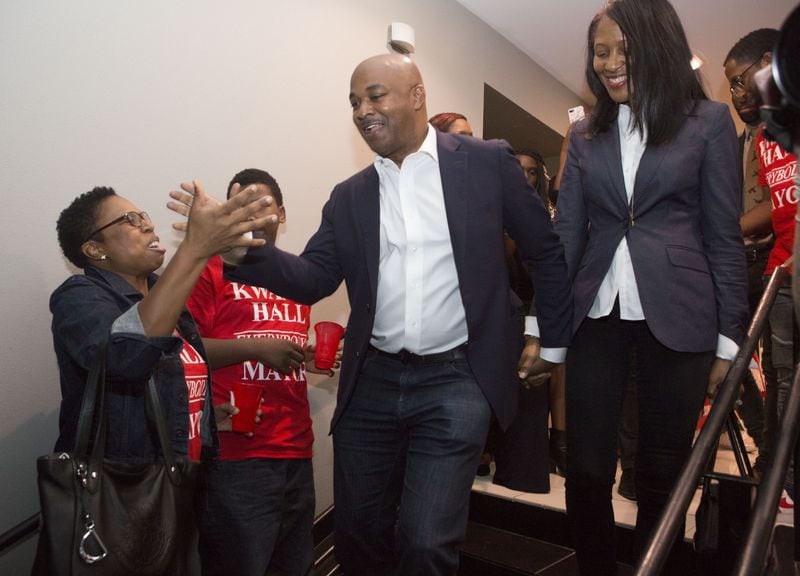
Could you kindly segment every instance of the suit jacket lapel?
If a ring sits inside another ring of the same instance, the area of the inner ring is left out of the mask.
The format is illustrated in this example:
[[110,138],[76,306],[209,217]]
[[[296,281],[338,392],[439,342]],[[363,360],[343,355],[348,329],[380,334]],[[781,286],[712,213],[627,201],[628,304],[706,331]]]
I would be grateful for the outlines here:
[[437,134],[437,143],[439,158],[439,165],[445,205],[454,257],[457,269],[466,261],[467,249],[468,204],[467,191],[469,186],[468,177],[468,154],[460,149],[460,145],[455,138],[442,134]]
[[628,201],[622,168],[621,153],[620,147],[619,130],[616,120],[608,130],[593,137],[600,140],[603,158],[617,199],[622,202],[623,209],[627,212]]
[[647,187],[657,171],[665,156],[665,152],[670,146],[660,145],[658,146],[647,146],[641,158],[635,179],[634,189],[634,193],[637,199],[637,206],[642,207],[641,202],[647,198]]
[[359,238],[363,239],[363,252],[366,259],[366,264],[369,278],[371,294],[376,295],[377,291],[380,248],[379,230],[380,226],[380,201],[379,178],[377,172],[374,168],[365,172],[363,185],[358,187],[364,191],[358,195],[355,208],[357,214],[355,219],[358,229]]

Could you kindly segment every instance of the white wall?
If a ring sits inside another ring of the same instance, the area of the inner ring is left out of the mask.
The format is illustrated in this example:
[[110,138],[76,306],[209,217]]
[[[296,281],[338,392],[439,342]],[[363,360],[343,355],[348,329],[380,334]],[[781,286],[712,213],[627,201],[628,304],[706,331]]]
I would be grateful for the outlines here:
[[[479,135],[482,131],[483,82],[487,82],[559,132],[566,130],[566,108],[581,103],[573,94],[453,0],[230,1],[110,2],[102,0],[4,0],[0,6],[0,173],[2,193],[0,260],[0,398],[0,532],[38,510],[34,458],[51,450],[56,434],[60,393],[50,334],[49,293],[73,271],[60,254],[54,233],[57,215],[76,195],[97,185],[109,185],[153,216],[163,241],[173,248],[179,237],[170,230],[171,214],[165,207],[167,192],[184,179],[199,178],[218,196],[234,172],[246,167],[266,168],[278,179],[285,194],[288,220],[278,244],[299,252],[319,223],[320,209],[333,185],[372,161],[372,155],[351,125],[348,98],[350,72],[361,59],[385,50],[386,27],[392,21],[408,22],[417,32],[417,57],[427,85],[429,113],[453,110],[466,114]],[[317,438],[315,464],[319,511],[331,505],[331,452],[327,429],[335,394],[335,382],[315,379],[310,394]],[[342,290],[314,308],[313,319],[347,320],[347,300]],[[0,559],[0,574],[25,573],[33,552],[33,541]]]

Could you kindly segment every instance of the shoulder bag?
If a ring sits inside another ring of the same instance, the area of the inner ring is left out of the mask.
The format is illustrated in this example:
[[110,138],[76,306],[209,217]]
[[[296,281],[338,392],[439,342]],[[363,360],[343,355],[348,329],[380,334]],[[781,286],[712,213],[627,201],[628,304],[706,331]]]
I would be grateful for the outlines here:
[[[147,418],[157,434],[162,456],[151,462],[135,462],[104,459],[107,414],[104,408],[106,343],[104,343],[89,374],[80,412],[75,451],[42,456],[37,461],[38,484],[42,517],[42,526],[32,575],[37,576],[106,576],[158,576],[187,574],[196,540],[194,493],[199,463],[176,457],[168,439],[165,419],[153,378],[149,379],[145,394]],[[94,438],[90,448],[90,438],[94,429]]]

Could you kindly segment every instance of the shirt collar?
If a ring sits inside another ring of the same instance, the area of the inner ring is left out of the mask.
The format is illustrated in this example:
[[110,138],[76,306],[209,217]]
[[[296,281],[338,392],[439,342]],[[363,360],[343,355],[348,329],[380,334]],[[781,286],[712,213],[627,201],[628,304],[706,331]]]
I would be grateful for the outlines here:
[[620,104],[618,108],[618,119],[620,127],[627,136],[632,130],[632,123],[631,112],[629,106],[625,104]]
[[[425,139],[418,150],[411,154],[409,154],[409,157],[418,153],[424,153],[428,155],[438,164],[437,130],[432,125],[428,123],[427,127],[428,129]],[[388,158],[377,155],[373,163],[376,169],[379,169],[394,166],[396,169],[396,164]]]
[[634,118],[630,108],[627,104],[620,104],[618,108],[618,123],[621,137],[627,140],[635,140],[642,143],[646,143],[647,133],[647,127],[644,126],[641,134],[634,126]]
[[[109,285],[118,293],[130,298],[141,298],[143,295],[121,276],[114,272],[95,267],[90,264],[84,268],[84,275],[102,279],[105,283]],[[148,284],[150,288],[158,278],[157,274],[153,273],[148,276]]]

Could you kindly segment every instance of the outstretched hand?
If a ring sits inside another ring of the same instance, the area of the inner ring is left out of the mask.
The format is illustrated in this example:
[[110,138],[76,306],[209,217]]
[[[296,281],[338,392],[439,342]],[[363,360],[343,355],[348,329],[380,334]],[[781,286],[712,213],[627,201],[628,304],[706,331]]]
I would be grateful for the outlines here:
[[273,215],[258,218],[258,213],[271,204],[272,199],[268,196],[260,197],[255,187],[249,187],[222,203],[207,194],[203,186],[199,181],[194,180],[190,183],[181,183],[180,188],[169,193],[172,200],[167,203],[167,207],[177,213],[188,217],[187,221],[173,223],[173,228],[187,232],[185,242],[194,248],[201,256],[206,257],[225,252],[235,247],[255,247],[263,245],[266,241],[244,234],[256,230],[263,229],[266,224],[277,220],[277,216]]

